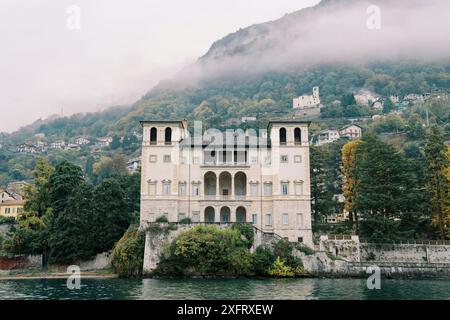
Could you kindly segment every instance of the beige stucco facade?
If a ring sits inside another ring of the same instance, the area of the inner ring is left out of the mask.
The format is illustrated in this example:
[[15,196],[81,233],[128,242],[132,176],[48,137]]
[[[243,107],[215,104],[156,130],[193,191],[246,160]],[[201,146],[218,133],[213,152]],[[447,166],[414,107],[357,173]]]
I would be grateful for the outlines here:
[[182,121],[142,122],[143,129],[141,195],[141,227],[163,215],[172,223],[188,216],[194,222],[226,223],[231,222],[250,222],[263,231],[275,233],[293,242],[301,242],[312,246],[310,194],[308,122],[294,121],[270,122],[267,133],[270,139],[260,132],[259,138],[250,132],[237,134],[224,134],[210,130],[201,137],[190,137],[186,122]]

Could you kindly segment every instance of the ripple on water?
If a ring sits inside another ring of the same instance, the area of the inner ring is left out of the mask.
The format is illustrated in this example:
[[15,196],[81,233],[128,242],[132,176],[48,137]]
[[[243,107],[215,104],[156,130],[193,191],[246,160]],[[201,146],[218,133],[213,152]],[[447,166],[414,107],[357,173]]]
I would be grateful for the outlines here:
[[204,299],[230,299],[234,300],[263,299],[308,300],[316,299],[450,299],[450,281],[410,280],[381,280],[381,290],[368,290],[364,279],[142,279],[91,279],[81,280],[81,290],[68,290],[65,279],[32,280],[27,278],[26,280],[0,280],[0,299],[33,299],[37,300],[48,299],[52,300],[81,299],[94,299],[98,300],[117,299],[174,299],[181,300]]

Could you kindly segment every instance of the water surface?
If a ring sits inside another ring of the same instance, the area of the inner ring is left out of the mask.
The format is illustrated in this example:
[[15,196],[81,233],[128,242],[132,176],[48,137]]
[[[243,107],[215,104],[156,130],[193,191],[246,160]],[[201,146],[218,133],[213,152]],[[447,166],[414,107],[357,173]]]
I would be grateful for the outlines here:
[[81,289],[69,290],[64,279],[35,280],[25,279],[23,280],[0,280],[0,299],[49,299],[53,300],[64,299],[113,299],[128,300],[147,299],[151,300],[162,299],[174,299],[178,300],[201,299],[278,299],[300,300],[321,299],[325,300],[334,299],[390,299],[431,299],[435,300],[450,299],[450,281],[410,280],[382,280],[380,290],[368,290],[366,284],[366,280],[360,279],[219,279],[93,279],[81,280]]

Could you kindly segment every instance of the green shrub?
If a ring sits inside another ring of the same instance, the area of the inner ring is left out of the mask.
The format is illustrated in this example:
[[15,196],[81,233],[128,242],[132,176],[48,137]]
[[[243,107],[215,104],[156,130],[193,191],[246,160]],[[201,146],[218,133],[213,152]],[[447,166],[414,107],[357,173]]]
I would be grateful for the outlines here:
[[253,267],[255,275],[262,276],[264,276],[268,275],[268,271],[271,267],[275,260],[275,257],[273,253],[269,248],[262,246],[258,246],[255,251],[253,255]]
[[306,246],[302,245],[297,245],[296,249],[301,252],[302,252],[306,255],[311,255],[315,253],[316,252],[312,249]]
[[237,230],[238,230],[241,235],[245,237],[247,243],[247,247],[249,248],[253,245],[254,239],[254,228],[252,224],[248,223],[238,223],[232,225],[232,229]]
[[303,268],[304,267],[300,265],[294,266],[292,266],[284,260],[279,257],[277,257],[277,258],[270,269],[269,268],[268,274],[274,277],[286,277],[305,276],[307,275]]
[[191,218],[190,217],[186,217],[182,219],[178,222],[181,224],[191,224],[192,222]]
[[158,217],[155,221],[157,223],[166,223],[168,222],[168,218],[166,216],[162,215]]
[[[261,246],[257,247],[253,255],[249,250],[250,245],[253,241],[253,226],[245,224],[237,224],[227,229],[220,229],[214,225],[204,226],[197,226],[178,235],[163,252],[157,268],[154,273],[162,275],[209,275],[218,276],[222,275],[229,276],[304,276],[302,261],[292,255],[294,245],[286,241],[280,241],[274,245],[274,250]],[[275,265],[276,257],[280,260]],[[287,271],[282,268],[287,267]]]
[[217,275],[243,275],[251,273],[252,257],[247,248],[247,239],[243,239],[238,229],[231,228],[222,230],[214,226],[197,226],[180,234],[173,240],[168,249],[168,254],[161,259],[156,272],[158,273],[192,274]]
[[121,277],[133,277],[142,275],[143,260],[144,256],[145,234],[137,230],[136,228],[132,229],[130,228],[116,244],[112,253],[112,265],[115,272]]
[[280,257],[277,257],[271,268],[269,269],[268,274],[275,277],[294,277],[294,273],[291,267],[287,266],[284,262]]
[[290,256],[292,256],[292,253],[294,246],[293,244],[285,240],[280,240],[276,242],[273,248],[273,252],[275,256],[275,257],[279,257],[283,259],[285,259]]
[[10,217],[0,216],[0,225],[5,224],[14,224],[16,223],[16,219],[14,217]]

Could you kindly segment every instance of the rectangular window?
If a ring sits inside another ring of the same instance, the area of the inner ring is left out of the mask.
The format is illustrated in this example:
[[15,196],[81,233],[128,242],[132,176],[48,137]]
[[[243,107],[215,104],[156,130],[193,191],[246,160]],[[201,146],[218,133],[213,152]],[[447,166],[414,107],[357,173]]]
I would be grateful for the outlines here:
[[170,163],[171,161],[171,155],[164,155],[163,159],[164,163]]
[[272,196],[272,185],[271,183],[268,183],[264,184],[264,196]]
[[250,190],[251,196],[258,196],[258,184],[257,184],[254,183],[250,185]]
[[289,214],[287,213],[283,213],[282,216],[282,221],[283,225],[288,225],[289,223]]
[[179,196],[185,196],[186,194],[186,184],[184,183],[180,183],[179,186]]
[[257,157],[253,156],[251,158],[251,162],[252,164],[256,164],[257,162]]
[[255,214],[252,214],[252,223],[253,225],[257,225],[257,216],[259,215]]
[[299,243],[303,243],[303,237],[298,237],[298,241]]
[[198,184],[193,184],[192,191],[192,195],[195,196],[199,196],[200,194],[200,189]]
[[287,163],[288,161],[288,156],[286,155],[281,155],[280,159],[281,163]]
[[192,222],[197,223],[201,222],[200,221],[200,212],[196,211],[194,211],[193,214],[192,218]]
[[282,195],[289,195],[289,183],[285,182],[283,182],[282,184],[281,182],[281,187]]
[[302,161],[302,159],[300,155],[296,155],[294,159],[295,159],[295,163],[301,163]]
[[267,226],[271,226],[272,224],[272,215],[270,214],[266,214],[265,217],[265,225]]
[[170,195],[171,193],[171,183],[169,182],[164,182],[163,185],[163,189],[162,191],[163,195]]
[[179,213],[178,216],[178,222],[179,222],[185,218],[186,218],[186,217],[185,213]]
[[157,161],[157,156],[155,155],[150,155],[149,160],[150,158],[150,163],[156,163]]

